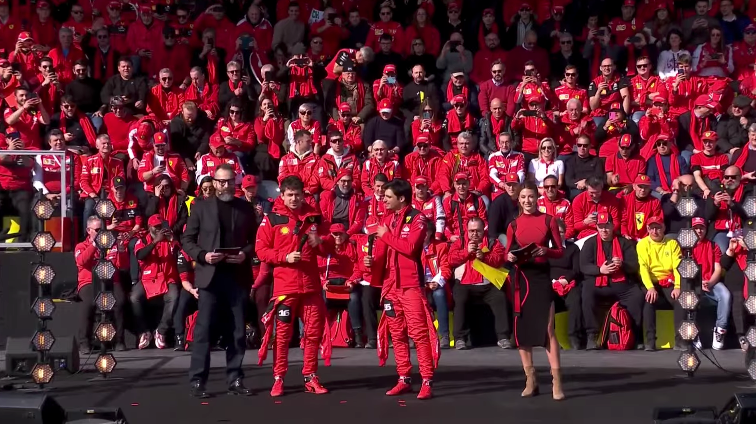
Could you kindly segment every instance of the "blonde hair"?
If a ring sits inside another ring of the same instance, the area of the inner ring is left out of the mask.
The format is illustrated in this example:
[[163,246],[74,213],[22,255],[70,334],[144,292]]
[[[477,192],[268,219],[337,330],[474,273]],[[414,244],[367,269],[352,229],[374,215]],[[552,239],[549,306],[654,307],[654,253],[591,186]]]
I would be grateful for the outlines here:
[[539,143],[538,148],[538,159],[542,159],[542,148],[545,142],[551,142],[554,148],[553,153],[552,159],[556,159],[556,151],[557,147],[556,143],[554,139],[550,137],[547,137],[542,139]]

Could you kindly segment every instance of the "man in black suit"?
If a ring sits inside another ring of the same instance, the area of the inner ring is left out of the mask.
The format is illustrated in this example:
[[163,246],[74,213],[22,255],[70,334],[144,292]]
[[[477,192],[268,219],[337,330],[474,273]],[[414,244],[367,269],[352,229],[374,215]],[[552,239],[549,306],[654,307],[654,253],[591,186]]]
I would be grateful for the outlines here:
[[[191,396],[204,398],[209,396],[205,388],[210,366],[210,330],[213,318],[222,314],[221,308],[229,308],[233,319],[223,326],[229,341],[226,353],[228,393],[233,394],[250,395],[251,391],[243,385],[242,363],[245,351],[245,308],[248,294],[245,290],[245,283],[252,281],[250,260],[254,255],[254,241],[256,237],[256,222],[253,212],[246,201],[234,197],[235,172],[230,165],[223,164],[214,172],[215,197],[194,204],[182,238],[183,248],[196,263],[195,274],[195,285],[199,290],[199,310],[195,326],[190,369]],[[238,249],[237,253],[230,252],[218,253],[218,249]]]

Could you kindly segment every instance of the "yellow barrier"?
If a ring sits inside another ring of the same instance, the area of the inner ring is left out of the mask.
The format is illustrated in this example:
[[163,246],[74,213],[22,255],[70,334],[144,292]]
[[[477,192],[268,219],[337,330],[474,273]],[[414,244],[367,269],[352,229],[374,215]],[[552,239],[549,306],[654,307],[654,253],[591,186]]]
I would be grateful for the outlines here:
[[[19,217],[15,216],[5,216],[2,221],[3,229],[8,229],[8,234],[18,234],[20,230]],[[6,240],[6,243],[13,243],[18,241],[14,238]]]

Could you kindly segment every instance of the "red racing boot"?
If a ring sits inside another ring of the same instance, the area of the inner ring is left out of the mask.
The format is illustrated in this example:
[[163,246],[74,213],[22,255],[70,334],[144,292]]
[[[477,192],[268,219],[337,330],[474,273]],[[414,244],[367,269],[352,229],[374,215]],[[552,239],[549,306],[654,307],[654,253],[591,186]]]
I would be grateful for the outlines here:
[[318,377],[314,374],[305,377],[305,391],[309,393],[320,394],[326,394],[330,392],[319,383]]
[[283,395],[284,393],[284,382],[282,378],[277,376],[276,375],[274,382],[274,384],[271,390],[270,395],[272,397],[279,397]]
[[403,394],[412,392],[411,379],[410,377],[399,377],[397,384],[393,388],[386,392],[386,396],[397,396]]
[[431,380],[423,380],[422,386],[420,391],[417,397],[417,399],[421,400],[425,400],[433,398],[432,397],[432,395]]

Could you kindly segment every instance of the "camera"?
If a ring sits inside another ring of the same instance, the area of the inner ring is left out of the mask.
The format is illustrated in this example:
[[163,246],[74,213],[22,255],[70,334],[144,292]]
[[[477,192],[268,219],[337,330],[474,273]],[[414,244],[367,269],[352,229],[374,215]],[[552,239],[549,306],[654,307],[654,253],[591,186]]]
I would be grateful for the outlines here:
[[450,41],[449,44],[449,49],[453,51],[457,49],[461,44],[459,41]]
[[528,69],[524,71],[524,75],[527,76],[532,77],[536,75],[536,70],[534,69]]

